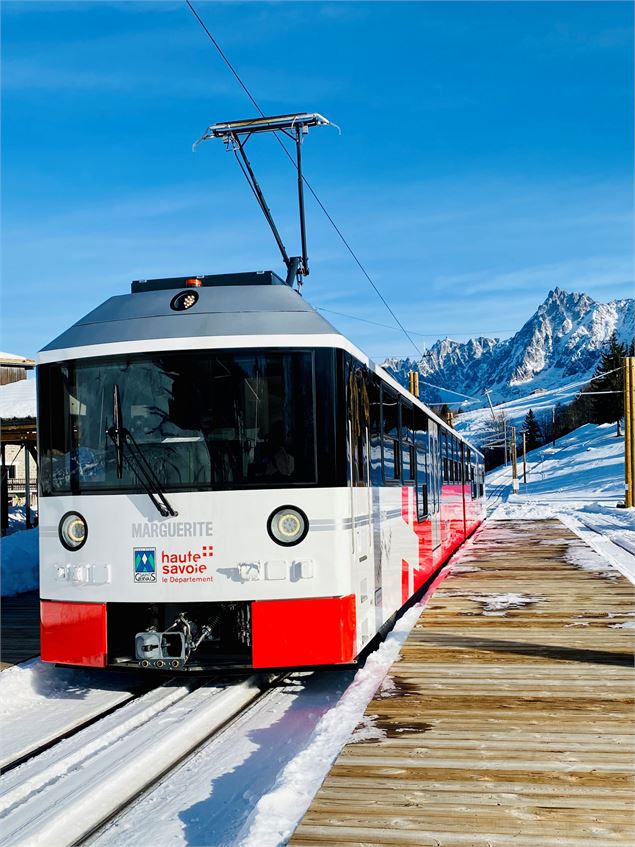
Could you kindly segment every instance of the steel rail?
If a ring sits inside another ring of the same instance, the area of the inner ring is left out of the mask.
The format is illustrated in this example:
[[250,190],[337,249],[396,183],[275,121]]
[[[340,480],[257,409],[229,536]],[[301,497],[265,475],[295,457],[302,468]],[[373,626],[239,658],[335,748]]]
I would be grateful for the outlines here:
[[26,847],[36,842],[54,844],[58,847],[71,847],[93,834],[198,749],[263,695],[280,675],[253,675],[222,688],[210,687],[208,679],[196,685],[167,685],[154,689],[89,727],[42,753],[0,778],[0,824],[3,834],[3,847]]

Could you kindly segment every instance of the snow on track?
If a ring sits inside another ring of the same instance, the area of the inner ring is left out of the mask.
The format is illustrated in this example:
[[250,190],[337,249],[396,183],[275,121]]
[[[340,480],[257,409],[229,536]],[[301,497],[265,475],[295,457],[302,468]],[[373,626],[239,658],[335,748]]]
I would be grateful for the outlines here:
[[228,727],[122,813],[89,841],[91,847],[127,847],[131,844],[159,844],[163,847],[192,844],[219,847],[236,843],[260,797],[272,789],[281,770],[307,746],[321,717],[335,705],[356,673],[350,669],[293,673],[277,684]]
[[277,847],[286,843],[340,751],[363,716],[365,708],[385,676],[422,609],[419,604],[406,612],[380,647],[368,657],[365,666],[356,672],[348,669],[291,675],[179,768],[175,770],[91,840],[91,847],[124,847],[137,842],[173,847],[196,844],[208,847]]
[[0,674],[0,720],[2,727],[0,746],[0,767],[4,768],[12,762],[22,758],[56,738],[65,735],[99,715],[131,699],[142,684],[137,675],[56,667],[36,659],[7,669]]
[[192,691],[186,684],[169,683],[152,691],[10,772],[0,779],[0,825],[3,847],[69,847],[84,838],[194,749],[258,696],[266,682],[264,677],[251,677],[241,682],[220,686],[204,684]]

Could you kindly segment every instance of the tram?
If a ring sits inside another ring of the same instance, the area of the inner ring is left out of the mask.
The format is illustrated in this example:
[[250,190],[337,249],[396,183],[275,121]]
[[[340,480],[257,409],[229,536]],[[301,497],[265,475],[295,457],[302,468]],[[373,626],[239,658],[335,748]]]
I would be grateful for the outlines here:
[[223,666],[265,668],[349,663],[478,525],[483,516],[483,456],[351,343],[275,273],[263,272],[133,282],[130,294],[110,298],[43,349],[38,358],[38,406],[41,503],[40,529],[41,655],[44,661],[80,666],[197,669]]

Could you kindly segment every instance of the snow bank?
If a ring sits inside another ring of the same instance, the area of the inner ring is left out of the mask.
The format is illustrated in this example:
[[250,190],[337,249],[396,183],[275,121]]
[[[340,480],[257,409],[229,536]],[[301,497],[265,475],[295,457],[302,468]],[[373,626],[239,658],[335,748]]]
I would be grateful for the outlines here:
[[[364,667],[358,671],[353,681],[340,700],[320,721],[309,745],[284,768],[273,789],[259,800],[252,815],[247,834],[237,847],[277,847],[286,843],[309,806],[331,765],[361,720],[367,705],[393,662],[397,659],[400,649],[421,613],[421,605],[416,605],[406,612],[376,652],[370,655]],[[370,736],[370,727],[366,726],[366,741]]]
[[4,420],[13,419],[36,418],[36,379],[26,379],[0,386],[0,418]]
[[24,592],[36,590],[39,584],[39,530],[35,528],[30,530],[23,530],[14,532],[0,539],[0,557],[1,569],[0,580],[2,596],[12,596]]
[[518,495],[511,494],[511,468],[498,468],[487,475],[488,486],[504,486],[502,502],[494,507],[491,516],[495,519],[529,520],[558,518],[596,551],[583,561],[581,552],[573,563],[588,570],[600,571],[608,565],[618,570],[635,584],[635,509],[616,508],[624,497],[624,440],[616,437],[614,424],[595,425],[586,424],[557,441],[556,447],[544,446],[528,453],[528,483],[521,483]]

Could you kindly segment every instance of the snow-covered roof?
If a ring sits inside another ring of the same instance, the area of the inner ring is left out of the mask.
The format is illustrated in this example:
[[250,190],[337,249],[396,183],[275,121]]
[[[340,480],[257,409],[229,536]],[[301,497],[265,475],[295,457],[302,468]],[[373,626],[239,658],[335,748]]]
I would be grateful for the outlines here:
[[5,420],[32,418],[36,418],[36,379],[26,379],[0,386],[0,419]]
[[15,354],[0,351],[0,364],[2,364],[17,367],[21,366],[29,368],[33,368],[35,364],[35,360]]

